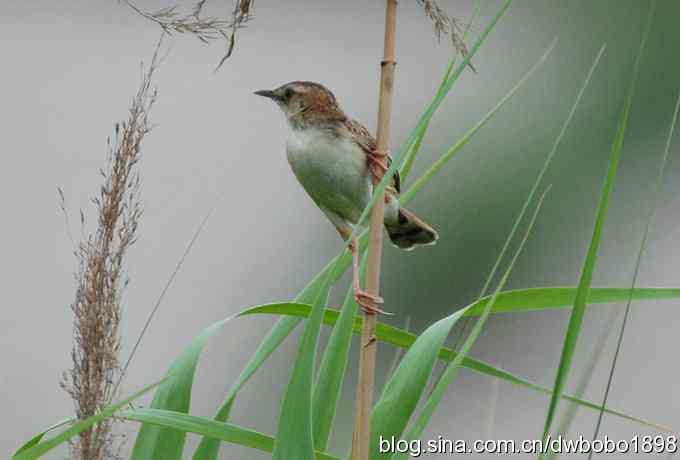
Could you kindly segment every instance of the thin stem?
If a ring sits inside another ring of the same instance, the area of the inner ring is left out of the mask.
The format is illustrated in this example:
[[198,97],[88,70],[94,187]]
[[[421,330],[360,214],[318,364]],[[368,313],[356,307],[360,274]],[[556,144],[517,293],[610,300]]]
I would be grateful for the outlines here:
[[[361,340],[359,377],[357,387],[357,395],[354,437],[352,451],[352,460],[368,460],[371,433],[370,416],[373,400],[377,341],[375,336],[376,314],[365,314]],[[389,132],[395,65],[395,47],[397,0],[386,0],[384,51],[381,67],[381,75],[377,135],[377,153],[386,154],[388,147]],[[384,197],[379,195],[371,213],[366,274],[366,291],[372,295],[379,295],[380,274],[384,212]],[[380,182],[374,179],[374,185]]]
[[[486,439],[492,439],[492,437],[496,423],[496,415],[499,397],[500,389],[500,379],[493,379],[491,383],[491,389],[490,393],[489,404],[486,433]],[[498,366],[498,363],[494,363],[494,365]]]
[[[524,204],[513,225],[512,229],[505,242],[479,294],[478,298],[482,298],[487,292],[491,283],[495,277],[501,263],[528,208],[528,205],[535,195],[540,184],[557,150],[561,144],[562,139],[565,134],[578,107],[583,95],[606,48],[606,44],[603,44],[600,49],[579,91],[567,117],[531,189],[528,200]],[[454,349],[458,349],[469,325],[469,318],[465,318],[462,323],[461,332],[454,345]]]
[[[626,304],[624,316],[618,336],[616,348],[612,362],[603,398],[602,407],[607,404],[609,395],[625,332],[631,308],[632,300],[632,293],[637,284],[642,257],[647,245],[650,230],[652,225],[658,202],[660,198],[663,184],[664,173],[666,166],[673,134],[677,120],[680,107],[680,94],[679,94],[675,107],[665,147],[653,192],[647,217],[646,224],[638,252],[631,284],[631,289]],[[592,438],[594,441],[598,437],[601,427],[604,411],[600,409],[594,433]],[[590,453],[588,458],[592,459],[592,453]]]
[[123,380],[129,367],[144,336],[160,306],[169,288],[173,282],[180,269],[203,229],[212,212],[211,208],[199,225],[182,255],[165,285],[153,308],[149,314],[141,331],[138,336],[130,354],[121,370],[121,372],[115,385],[114,394],[115,394]]

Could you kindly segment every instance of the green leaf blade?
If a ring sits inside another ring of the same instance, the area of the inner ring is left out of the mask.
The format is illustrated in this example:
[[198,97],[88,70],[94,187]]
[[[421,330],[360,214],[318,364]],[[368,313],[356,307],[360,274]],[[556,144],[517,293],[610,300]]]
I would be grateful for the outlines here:
[[651,25],[651,20],[654,9],[653,4],[643,36],[633,69],[633,73],[613,144],[605,180],[603,184],[591,240],[584,262],[573,308],[571,314],[564,341],[554,385],[554,392],[550,402],[544,426],[542,439],[547,440],[561,395],[568,377],[585,312],[587,304],[587,300],[598,255],[604,225],[608,212],[610,197],[616,177],[630,111],[640,65],[641,58]]
[[[176,431],[199,434],[214,439],[269,453],[273,451],[274,445],[274,439],[270,436],[234,425],[178,412],[154,409],[136,409],[121,412],[119,416],[124,419],[151,424]],[[315,460],[340,460],[325,453],[315,452]]]
[[[571,287],[546,287],[544,288],[531,288],[506,291],[500,293],[497,300],[492,309],[492,313],[516,313],[562,309],[572,306],[576,298],[577,288]],[[680,298],[680,289],[674,288],[614,288],[596,287],[589,290],[587,300],[587,304],[597,304],[612,303],[624,301],[631,295],[634,300],[667,300]],[[465,316],[478,316],[490,299],[489,295],[469,305],[470,309],[466,311]]]
[[389,439],[394,436],[398,439],[404,431],[424,391],[440,350],[454,325],[462,315],[464,311],[457,312],[436,322],[423,332],[409,348],[398,367],[385,386],[380,398],[374,406],[371,422],[371,440],[369,458],[373,460],[390,457],[389,453],[380,453],[378,448],[380,436]]
[[[541,393],[551,395],[552,390],[479,360],[465,356],[461,365],[475,372]],[[376,337],[378,341],[398,347],[407,349],[413,345],[417,338],[414,334],[384,323],[378,322],[376,326]],[[292,315],[302,317],[308,317],[312,309],[308,304],[272,304],[255,307],[243,312],[242,315],[272,314],[277,315]],[[605,408],[605,412],[612,415],[669,433],[674,433],[678,431],[643,419]],[[565,394],[564,398],[589,409],[600,410],[600,405]],[[325,309],[323,321],[325,325],[332,326],[337,322],[339,315],[337,310]],[[452,362],[458,354],[448,347],[441,347],[437,356],[443,361]],[[362,318],[358,316],[354,319],[353,333],[360,334],[362,326]]]
[[[517,259],[528,239],[545,197],[545,193],[537,204],[535,212],[529,224],[526,232],[508,267],[491,298],[480,315],[475,325],[455,358],[448,364],[435,385],[409,432],[405,439],[410,440],[419,438],[442,400],[446,390],[456,377],[463,361],[481,332],[486,321],[500,292],[507,281]],[[394,459],[405,458],[405,454],[394,454],[389,458]],[[508,239],[512,238],[514,232],[510,232]],[[531,199],[531,193],[527,200]]]
[[335,267],[328,275],[318,292],[304,330],[286,391],[282,402],[275,444],[272,456],[273,460],[314,460],[315,456],[312,422],[312,394],[315,359],[318,339],[332,280]]
[[[172,364],[163,383],[156,392],[151,404],[151,408],[170,410],[183,413],[188,413],[191,399],[191,393],[196,367],[201,354],[207,340],[225,324],[234,318],[233,316],[217,322],[205,329],[197,336],[192,341]],[[150,458],[181,459],[185,440],[185,433],[156,426],[143,424],[140,429],[135,442],[131,458],[140,460]]]
[[[214,419],[223,422],[228,420],[233,403],[241,389],[278,347],[290,334],[301,321],[301,316],[287,316],[279,319],[261,342],[221,404]],[[335,270],[333,282],[335,281],[349,265],[350,261],[349,253],[345,252],[331,260],[303,289],[296,297],[295,301],[301,303],[313,303],[327,278]],[[211,438],[203,438],[193,456],[194,460],[216,460],[219,454],[220,442]],[[365,238],[359,242],[365,248]]]
[[43,431],[33,436],[30,440],[26,442],[18,449],[14,453],[13,457],[15,457],[19,454],[40,443],[45,436],[51,431],[68,424],[76,420],[70,417],[54,424]]
[[139,398],[160,384],[156,383],[148,386],[124,400],[101,410],[98,414],[77,422],[67,429],[55,436],[26,449],[20,448],[18,452],[12,457],[12,460],[32,460],[38,458],[74,437],[84,430],[92,426],[103,419],[110,417],[123,407]]
[[[355,300],[352,286],[350,285],[347,290],[344,302],[322,357],[316,382],[314,386],[312,412],[314,447],[322,452],[326,450],[332,427],[348,362],[353,333],[354,320],[358,310],[358,306]],[[364,276],[366,258],[364,253],[360,266],[360,279]]]

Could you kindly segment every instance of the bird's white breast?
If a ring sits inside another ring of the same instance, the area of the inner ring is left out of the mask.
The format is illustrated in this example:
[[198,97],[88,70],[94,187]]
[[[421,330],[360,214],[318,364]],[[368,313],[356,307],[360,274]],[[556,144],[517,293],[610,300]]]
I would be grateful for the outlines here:
[[292,130],[287,142],[287,157],[293,171],[299,181],[318,206],[327,212],[329,211],[351,222],[355,222],[370,198],[371,184],[368,172],[365,152],[349,137],[339,137],[325,129],[306,128],[299,130]]

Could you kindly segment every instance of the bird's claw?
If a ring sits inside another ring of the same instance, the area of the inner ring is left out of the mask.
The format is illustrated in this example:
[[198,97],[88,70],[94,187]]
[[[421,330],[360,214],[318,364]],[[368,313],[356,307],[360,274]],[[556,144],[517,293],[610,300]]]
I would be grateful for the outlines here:
[[383,310],[376,306],[384,303],[384,299],[378,296],[372,295],[360,289],[355,289],[354,293],[356,302],[361,308],[364,313],[373,315],[378,314],[389,315],[393,314]]

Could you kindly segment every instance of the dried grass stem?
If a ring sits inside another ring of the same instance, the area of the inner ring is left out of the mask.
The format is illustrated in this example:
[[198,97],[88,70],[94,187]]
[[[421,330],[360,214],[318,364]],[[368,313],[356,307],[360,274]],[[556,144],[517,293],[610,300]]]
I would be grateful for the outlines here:
[[[359,373],[352,454],[352,460],[367,460],[370,451],[371,427],[370,418],[373,402],[374,382],[377,342],[375,335],[376,315],[365,313],[361,341]],[[384,51],[381,67],[377,137],[377,153],[387,154],[388,145],[394,76],[394,70],[396,65],[395,54],[396,24],[397,0],[386,0]],[[379,292],[384,208],[384,200],[382,196],[376,200],[371,213],[366,271],[366,290],[369,294],[377,296]],[[374,178],[374,186],[379,182],[379,178]]]
[[175,33],[192,35],[204,43],[219,39],[225,40],[227,48],[217,67],[219,69],[232,54],[236,41],[236,35],[238,30],[245,27],[246,23],[252,19],[252,8],[255,0],[236,0],[229,20],[219,18],[212,16],[202,16],[207,0],[199,0],[188,14],[181,14],[176,6],[164,8],[154,12],[147,11],[139,7],[131,0],[124,0],[124,3],[142,17],[157,24],[167,34]]

